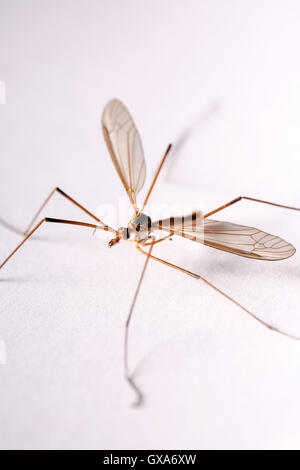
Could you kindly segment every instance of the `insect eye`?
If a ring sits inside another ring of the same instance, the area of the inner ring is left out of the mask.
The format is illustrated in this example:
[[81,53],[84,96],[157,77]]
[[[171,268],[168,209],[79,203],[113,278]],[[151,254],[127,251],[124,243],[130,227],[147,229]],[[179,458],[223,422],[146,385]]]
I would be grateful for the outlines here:
[[141,228],[141,224],[139,222],[136,226],[136,231],[139,232],[140,232]]

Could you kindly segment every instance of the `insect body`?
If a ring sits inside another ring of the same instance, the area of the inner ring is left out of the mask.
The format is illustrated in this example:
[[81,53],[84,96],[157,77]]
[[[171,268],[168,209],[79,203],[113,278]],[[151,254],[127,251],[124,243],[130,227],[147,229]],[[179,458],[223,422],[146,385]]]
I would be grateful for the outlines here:
[[[141,139],[133,120],[126,107],[119,100],[115,99],[109,102],[105,108],[102,117],[102,125],[104,137],[111,157],[116,170],[126,191],[133,209],[133,216],[126,227],[121,227],[117,230],[109,226],[63,191],[57,187],[53,189],[36,214],[24,234],[25,238],[21,242],[0,265],[1,269],[7,262],[43,223],[55,223],[82,226],[111,232],[115,236],[109,243],[110,248],[122,240],[133,242],[136,248],[147,257],[133,300],[126,323],[125,330],[124,365],[126,379],[137,393],[137,404],[142,403],[142,395],[129,372],[128,359],[128,334],[130,321],[135,303],[149,259],[152,259],[181,272],[193,278],[201,281],[268,328],[295,339],[299,338],[279,330],[264,321],[206,279],[198,274],[193,273],[168,261],[157,257],[152,254],[153,246],[175,235],[224,251],[237,255],[258,260],[276,261],[291,257],[296,251],[292,245],[281,238],[252,227],[213,220],[211,216],[243,200],[251,201],[299,211],[297,208],[245,196],[240,196],[225,204],[211,211],[203,214],[199,210],[187,216],[173,217],[152,222],[149,216],[145,214],[144,210],[162,167],[172,146],[168,146],[145,198],[143,205],[139,208],[136,198],[138,194],[143,187],[146,175],[146,167]],[[89,223],[71,220],[49,218],[45,217],[34,226],[37,217],[56,191],[78,207],[92,218],[94,223]],[[156,238],[157,231],[166,233],[162,238]],[[146,246],[150,246],[149,251],[144,251]]]
[[135,214],[129,223],[127,227],[120,227],[117,231],[117,237],[113,239],[109,242],[109,247],[113,246],[117,243],[122,239],[128,241],[132,241],[140,243],[140,242],[144,242],[150,238],[151,228],[151,221],[150,217],[143,213],[139,214]]
[[143,213],[142,213],[135,216],[133,217],[129,224],[127,228],[129,235],[129,239],[138,242],[140,242],[148,239],[151,232],[151,221],[150,217]]

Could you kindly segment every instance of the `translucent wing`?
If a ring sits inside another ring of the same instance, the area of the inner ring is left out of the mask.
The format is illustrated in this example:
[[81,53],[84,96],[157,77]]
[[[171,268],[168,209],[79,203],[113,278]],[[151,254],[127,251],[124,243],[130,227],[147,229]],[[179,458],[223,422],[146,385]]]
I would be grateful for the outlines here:
[[287,258],[293,255],[296,250],[292,245],[281,238],[264,232],[254,228],[235,224],[227,222],[222,222],[209,219],[202,219],[200,211],[195,213],[187,217],[178,217],[157,221],[152,224],[152,229],[157,230],[165,230],[191,240],[202,243],[211,247],[249,258],[265,260],[279,260]]
[[112,99],[106,106],[103,112],[102,119],[102,124],[105,140],[113,162],[121,180],[126,190],[133,207],[137,210],[136,199],[136,195],[142,188],[145,180],[146,172],[146,168],[141,139],[133,120],[127,108],[117,99]]

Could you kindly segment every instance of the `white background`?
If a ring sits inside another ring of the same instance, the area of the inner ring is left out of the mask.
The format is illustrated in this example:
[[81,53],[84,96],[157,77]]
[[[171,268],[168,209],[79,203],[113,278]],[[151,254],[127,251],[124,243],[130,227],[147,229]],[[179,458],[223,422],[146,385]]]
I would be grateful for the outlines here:
[[[6,82],[6,104],[0,106],[0,219],[23,230],[49,190],[57,185],[91,210],[108,212],[109,204],[123,204],[126,196],[114,170],[101,133],[100,116],[105,103],[115,95],[124,101],[132,112],[143,140],[148,170],[147,187],[168,141],[178,141],[183,133],[190,134],[171,156],[151,197],[148,210],[151,216],[151,204],[192,204],[206,212],[242,194],[300,206],[299,184],[300,134],[300,6],[298,1],[149,0],[73,1],[0,1],[0,79]],[[109,251],[107,233],[93,238],[91,229],[48,224],[0,272],[0,340],[6,344],[6,365],[0,365],[0,447],[7,448],[300,448],[300,344],[269,331],[205,285],[157,263],[150,263],[136,308],[131,332],[130,365],[147,400],[140,410],[129,407],[134,397],[123,378],[123,327],[144,259],[131,245],[123,242]],[[191,241],[175,240],[155,249],[156,254],[201,274],[275,326],[300,335],[300,254],[282,262],[270,263],[245,259],[199,246],[190,248]],[[252,225],[281,236],[300,248],[300,213],[242,202],[218,215],[220,219]],[[44,212],[48,216],[89,220],[57,194]],[[20,242],[20,236],[0,226],[0,254],[2,259]]]

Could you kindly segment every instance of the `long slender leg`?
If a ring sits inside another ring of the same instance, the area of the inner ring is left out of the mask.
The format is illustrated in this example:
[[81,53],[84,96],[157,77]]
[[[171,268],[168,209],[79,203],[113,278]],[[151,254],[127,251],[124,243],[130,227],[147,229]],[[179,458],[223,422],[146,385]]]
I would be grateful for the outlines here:
[[234,299],[224,292],[218,288],[213,284],[200,275],[193,273],[181,267],[171,263],[167,261],[156,257],[142,250],[140,246],[136,244],[136,248],[145,255],[157,261],[170,267],[180,271],[196,279],[200,280],[220,294],[227,299],[240,308],[246,313],[256,320],[264,326],[271,330],[275,331],[285,336],[293,339],[300,340],[300,338],[294,335],[289,334],[274,327],[264,321],[255,314],[250,311]]
[[154,240],[151,245],[148,253],[144,252],[147,257],[139,280],[132,302],[127,319],[125,326],[124,347],[124,368],[125,378],[128,382],[135,392],[137,396],[136,403],[135,401],[134,406],[140,406],[143,401],[143,395],[138,387],[135,383],[132,377],[129,372],[128,353],[128,346],[129,328],[134,308],[141,286],[154,244]]
[[97,217],[72,198],[58,187],[55,187],[50,193],[45,200],[34,216],[30,223],[24,232],[24,235],[27,235],[32,227],[37,218],[43,209],[55,193],[56,191],[72,203],[78,207],[84,212],[98,222],[104,226],[105,224]]
[[169,144],[164,154],[161,162],[157,170],[152,183],[149,189],[145,199],[141,210],[142,213],[144,209],[155,184],[162,167],[172,147],[172,144]]
[[205,218],[209,217],[214,214],[242,200],[247,200],[251,201],[265,204],[270,205],[277,207],[282,208],[293,210],[300,211],[300,208],[295,207],[281,204],[275,203],[246,196],[239,196],[231,201],[204,215],[203,218]]
[[145,246],[154,245],[163,241],[167,239],[171,239],[170,238],[173,234],[174,236],[174,232],[170,232],[169,234],[159,239],[155,240],[151,242],[144,243],[143,246]]
[[[0,266],[0,270],[7,262],[31,236],[44,222],[55,223],[64,224],[68,224],[82,226],[93,228],[99,228],[97,225],[88,223],[69,220],[51,218],[45,217],[47,218],[42,219],[30,232],[24,239],[9,255],[2,263]],[[103,226],[102,230],[109,231],[109,227],[107,226]]]

